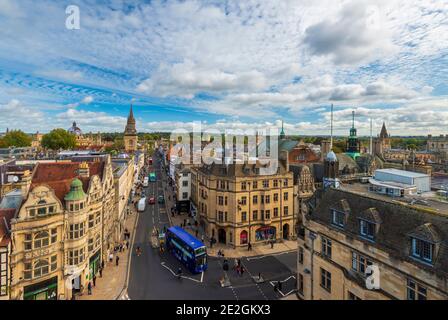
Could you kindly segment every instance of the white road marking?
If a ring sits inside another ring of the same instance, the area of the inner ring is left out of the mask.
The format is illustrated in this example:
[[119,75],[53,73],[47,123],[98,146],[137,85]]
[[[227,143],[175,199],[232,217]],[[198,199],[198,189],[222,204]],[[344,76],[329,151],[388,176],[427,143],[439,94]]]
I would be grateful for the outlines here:
[[[291,293],[295,292],[295,289],[292,290],[285,294],[286,293],[284,293],[280,290],[277,291],[283,296],[281,297],[284,297],[291,294]],[[280,280],[281,283],[282,281],[282,283],[287,281],[292,278],[295,279],[297,278],[293,275],[283,280]],[[275,287],[275,286],[278,281],[270,281],[270,284]]]
[[[164,263],[166,262],[161,262],[161,265],[165,268],[169,270],[172,274],[176,276],[177,274],[170,268]],[[196,279],[185,276],[181,276],[181,278],[188,279],[195,282],[199,283],[203,282]]]
[[200,281],[202,284],[203,280],[204,272],[201,273],[201,279]]

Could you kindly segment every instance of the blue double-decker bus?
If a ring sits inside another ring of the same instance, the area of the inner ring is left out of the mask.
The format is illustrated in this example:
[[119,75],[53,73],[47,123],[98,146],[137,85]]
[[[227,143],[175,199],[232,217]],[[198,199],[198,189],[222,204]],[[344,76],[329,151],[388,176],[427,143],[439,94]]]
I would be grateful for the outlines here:
[[207,269],[207,261],[206,246],[199,240],[180,227],[174,226],[168,229],[166,233],[166,246],[168,251],[170,252],[193,273],[201,273]]

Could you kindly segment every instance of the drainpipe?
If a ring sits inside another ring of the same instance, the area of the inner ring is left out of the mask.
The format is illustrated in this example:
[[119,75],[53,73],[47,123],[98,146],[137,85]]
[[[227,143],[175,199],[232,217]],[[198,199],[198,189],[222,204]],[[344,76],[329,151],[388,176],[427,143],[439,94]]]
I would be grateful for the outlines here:
[[313,292],[314,286],[314,272],[313,268],[314,252],[314,241],[316,237],[316,235],[314,232],[310,231],[309,236],[312,241],[311,250],[311,268],[310,272],[311,282],[311,300],[314,300],[314,296]]

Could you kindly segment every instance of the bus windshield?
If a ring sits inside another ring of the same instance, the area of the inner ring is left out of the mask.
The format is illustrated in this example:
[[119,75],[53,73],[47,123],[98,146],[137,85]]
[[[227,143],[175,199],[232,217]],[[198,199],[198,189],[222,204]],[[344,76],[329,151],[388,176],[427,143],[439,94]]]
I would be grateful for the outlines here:
[[195,251],[195,255],[198,256],[203,254],[206,253],[206,248],[205,246],[203,247],[197,248]]

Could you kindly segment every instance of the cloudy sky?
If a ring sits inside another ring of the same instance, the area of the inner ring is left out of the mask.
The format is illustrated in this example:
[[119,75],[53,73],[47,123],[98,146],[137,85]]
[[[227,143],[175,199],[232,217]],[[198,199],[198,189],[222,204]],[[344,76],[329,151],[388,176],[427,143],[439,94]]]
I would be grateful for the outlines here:
[[[351,110],[357,111],[356,125],[360,134],[369,134],[369,118],[373,119],[374,133],[378,133],[384,120],[392,135],[448,133],[448,6],[446,0],[339,1],[335,0],[153,1],[52,1],[0,0],[0,132],[10,128],[19,128],[28,132],[46,132],[55,127],[68,128],[74,120],[85,131],[123,131],[130,103],[133,99],[138,131],[170,130],[195,121],[203,121],[204,127],[239,128],[278,126],[284,121],[287,134],[327,134],[329,130],[329,107],[334,104],[335,134],[346,135],[351,124]],[[66,29],[67,5],[78,5],[80,12],[80,30]]]

